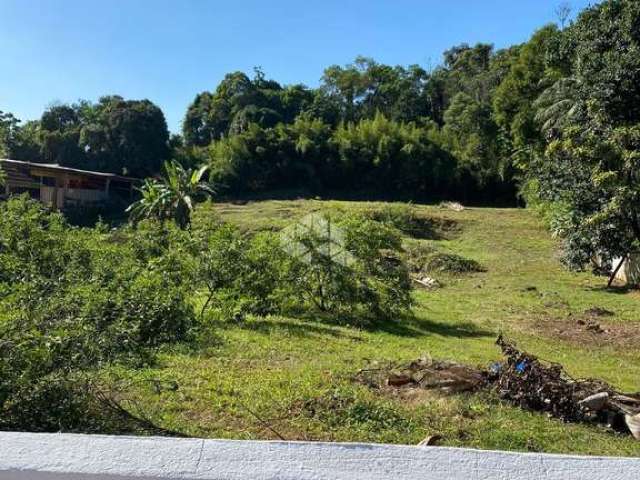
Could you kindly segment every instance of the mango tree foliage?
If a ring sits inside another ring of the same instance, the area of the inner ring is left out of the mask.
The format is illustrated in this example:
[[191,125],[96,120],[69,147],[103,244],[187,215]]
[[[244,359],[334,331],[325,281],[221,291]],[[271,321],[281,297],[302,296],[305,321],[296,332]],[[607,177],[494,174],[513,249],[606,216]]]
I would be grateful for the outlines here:
[[540,182],[541,196],[565,205],[561,231],[566,243],[567,260],[573,267],[583,267],[596,255],[607,261],[640,250],[640,56],[640,6],[636,1],[612,0],[586,10],[564,34],[564,48],[571,60],[571,74],[564,82],[563,92],[558,83],[542,95],[556,101],[546,101],[540,117],[552,122],[558,128],[548,130],[549,143],[544,156],[538,160],[532,173]]

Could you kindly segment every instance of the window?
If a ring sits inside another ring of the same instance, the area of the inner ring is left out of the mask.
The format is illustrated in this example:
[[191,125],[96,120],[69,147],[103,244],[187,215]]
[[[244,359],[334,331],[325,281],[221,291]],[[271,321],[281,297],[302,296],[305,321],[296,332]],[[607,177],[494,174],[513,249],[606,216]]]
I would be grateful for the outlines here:
[[44,185],[50,187],[55,187],[56,185],[56,178],[54,177],[42,177],[42,185]]

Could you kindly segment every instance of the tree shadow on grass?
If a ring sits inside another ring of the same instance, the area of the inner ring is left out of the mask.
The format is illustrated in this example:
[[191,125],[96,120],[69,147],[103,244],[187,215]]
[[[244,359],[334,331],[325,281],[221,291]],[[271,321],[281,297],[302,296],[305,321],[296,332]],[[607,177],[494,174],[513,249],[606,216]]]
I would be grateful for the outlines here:
[[588,287],[589,291],[600,292],[618,294],[626,294],[634,291],[638,291],[639,288],[628,285],[616,285],[608,286],[605,284],[600,285]]
[[431,335],[438,335],[447,337],[466,338],[491,337],[495,336],[495,332],[480,327],[472,322],[448,323],[407,315],[401,316],[391,319],[365,320],[333,315],[310,313],[300,314],[294,319],[278,318],[256,318],[239,322],[225,322],[221,324],[221,328],[241,328],[267,334],[278,332],[285,332],[292,336],[300,337],[323,336],[348,339],[356,341],[362,340],[358,333],[350,333],[345,327],[356,328],[369,333],[384,333],[396,336],[413,338]]
[[438,335],[447,337],[466,338],[491,337],[495,336],[495,332],[482,328],[471,322],[450,323],[435,321],[435,320],[406,315],[401,318],[388,320],[377,320],[365,326],[366,330],[373,332],[382,332],[398,336],[407,337],[419,337],[431,335]]
[[280,317],[261,317],[248,320],[221,322],[220,327],[224,329],[240,328],[246,330],[254,331],[262,334],[285,333],[297,337],[326,336],[356,340],[362,340],[358,335],[339,328],[340,324],[327,325],[308,318],[289,319]]

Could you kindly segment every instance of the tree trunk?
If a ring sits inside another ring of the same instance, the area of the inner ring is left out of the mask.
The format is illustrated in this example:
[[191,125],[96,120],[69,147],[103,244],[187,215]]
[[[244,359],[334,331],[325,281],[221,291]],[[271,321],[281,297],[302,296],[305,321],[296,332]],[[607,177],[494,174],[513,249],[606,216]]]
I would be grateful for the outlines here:
[[618,272],[622,266],[626,261],[628,258],[628,254],[625,254],[621,259],[619,263],[616,268],[612,272],[607,285],[607,288],[610,288]]

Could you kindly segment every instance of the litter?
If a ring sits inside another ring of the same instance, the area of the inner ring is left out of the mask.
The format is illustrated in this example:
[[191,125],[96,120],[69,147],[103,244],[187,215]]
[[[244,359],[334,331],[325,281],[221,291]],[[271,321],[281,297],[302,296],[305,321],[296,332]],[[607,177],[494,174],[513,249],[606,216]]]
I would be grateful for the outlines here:
[[441,285],[439,281],[433,278],[429,277],[424,277],[420,279],[418,278],[413,278],[413,280],[427,289],[435,289],[440,287]]
[[447,209],[455,211],[463,211],[465,208],[461,203],[448,201],[449,202],[444,202],[440,203],[439,207],[445,209]]

